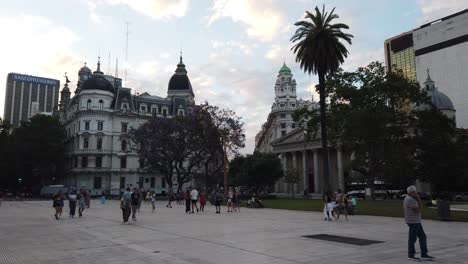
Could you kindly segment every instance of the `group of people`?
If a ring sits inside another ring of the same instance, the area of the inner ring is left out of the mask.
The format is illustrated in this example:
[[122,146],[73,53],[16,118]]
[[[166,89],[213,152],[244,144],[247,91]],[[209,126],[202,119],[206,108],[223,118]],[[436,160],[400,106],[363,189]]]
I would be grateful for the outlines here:
[[339,188],[336,193],[329,192],[325,192],[323,196],[324,208],[324,221],[332,221],[334,218],[336,222],[338,219],[339,221],[340,215],[344,214],[347,222],[349,219],[349,215],[354,213],[357,203],[356,199],[351,197],[347,194],[342,193],[342,192]]
[[90,202],[91,198],[90,193],[86,190],[80,189],[78,193],[74,190],[70,191],[67,197],[62,191],[60,191],[53,195],[53,206],[55,210],[54,216],[57,220],[61,217],[63,210],[64,204],[64,200],[68,199],[69,203],[69,216],[74,218],[76,211],[76,207],[78,203],[78,211],[79,217],[83,217],[83,212],[85,209],[90,207]]
[[133,192],[129,186],[121,196],[120,203],[120,207],[122,211],[123,220],[124,224],[129,224],[130,214],[132,217],[132,221],[137,221],[136,214],[137,216],[137,212],[140,212],[142,201],[145,200],[145,202],[151,202],[152,206],[152,212],[156,211],[155,210],[156,195],[155,192],[145,192],[137,188],[133,188]]

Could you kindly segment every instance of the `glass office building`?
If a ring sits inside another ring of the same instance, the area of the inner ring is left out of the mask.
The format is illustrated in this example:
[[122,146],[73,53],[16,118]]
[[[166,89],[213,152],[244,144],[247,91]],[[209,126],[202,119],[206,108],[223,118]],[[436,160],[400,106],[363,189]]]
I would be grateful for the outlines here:
[[392,71],[398,69],[402,70],[405,77],[412,80],[416,80],[416,72],[415,53],[413,45],[413,36],[412,32],[407,32],[393,38],[389,39],[385,41],[385,54],[386,66],[388,71]]

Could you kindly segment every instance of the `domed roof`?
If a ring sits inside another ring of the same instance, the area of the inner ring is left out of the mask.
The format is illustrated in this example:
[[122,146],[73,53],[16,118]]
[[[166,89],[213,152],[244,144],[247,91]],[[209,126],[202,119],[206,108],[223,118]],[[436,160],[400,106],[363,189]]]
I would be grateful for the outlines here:
[[427,93],[431,96],[431,101],[433,105],[437,108],[441,110],[447,110],[445,109],[454,110],[454,107],[452,102],[448,96],[441,92],[436,89],[433,91]]
[[279,74],[282,75],[292,75],[291,72],[290,68],[285,65],[287,64],[283,63],[283,65],[279,71]]
[[438,90],[438,89],[435,85],[435,83],[431,78],[429,74],[429,68],[427,71],[427,78],[425,82],[424,83],[427,94],[431,97],[431,103],[432,103],[434,107],[438,108],[440,110],[455,110],[452,102],[450,98],[446,95]]
[[85,62],[83,67],[81,69],[80,67],[79,74],[82,73],[91,73],[90,67],[89,69],[86,65],[86,62]]
[[97,90],[108,91],[114,93],[115,93],[115,90],[111,83],[102,75],[93,75],[92,77],[85,81],[81,89],[82,90]]
[[187,72],[185,68],[185,65],[182,60],[182,56],[181,55],[179,64],[177,64],[177,68],[174,74],[173,75],[170,79],[168,86],[168,90],[190,90],[193,94],[191,83],[187,75]]

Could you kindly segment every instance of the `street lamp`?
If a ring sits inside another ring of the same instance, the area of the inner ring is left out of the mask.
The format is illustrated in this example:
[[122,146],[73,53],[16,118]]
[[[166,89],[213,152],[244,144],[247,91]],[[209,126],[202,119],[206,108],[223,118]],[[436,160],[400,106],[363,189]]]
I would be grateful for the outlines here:
[[306,149],[307,136],[308,132],[306,128],[306,126],[305,125],[303,129],[304,137],[304,145],[303,160],[304,186],[304,193],[305,195],[309,193],[310,190],[308,190],[309,185],[308,182],[310,180],[308,176],[307,158]]

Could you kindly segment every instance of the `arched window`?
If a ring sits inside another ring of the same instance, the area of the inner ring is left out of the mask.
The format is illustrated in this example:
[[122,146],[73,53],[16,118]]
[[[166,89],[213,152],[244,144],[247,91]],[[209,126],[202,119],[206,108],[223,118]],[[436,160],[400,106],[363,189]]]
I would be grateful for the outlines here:
[[99,109],[102,110],[104,109],[103,102],[103,100],[99,100]]
[[125,113],[127,111],[128,107],[126,103],[124,104],[122,104],[122,108],[124,111]]
[[88,99],[87,104],[87,108],[88,110],[91,109],[91,101],[92,103],[91,99]]
[[121,143],[121,150],[124,151],[127,149],[127,144],[126,140],[122,140]]

